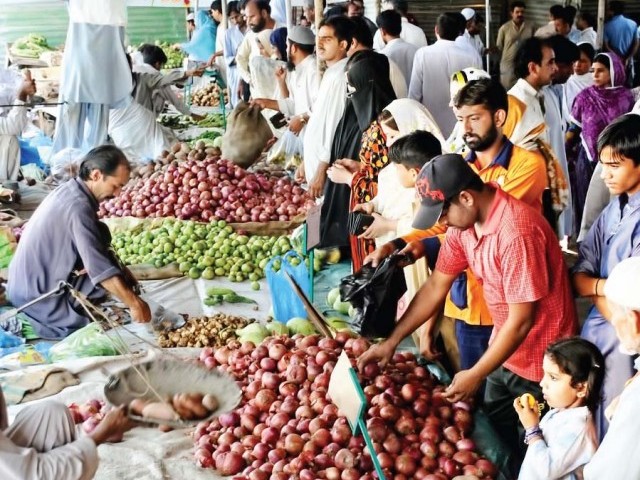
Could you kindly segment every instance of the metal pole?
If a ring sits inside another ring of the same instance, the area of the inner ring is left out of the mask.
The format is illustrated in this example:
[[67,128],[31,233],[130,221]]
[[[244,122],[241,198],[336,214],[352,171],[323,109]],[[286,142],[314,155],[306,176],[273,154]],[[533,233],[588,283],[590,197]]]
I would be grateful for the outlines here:
[[291,0],[285,0],[286,18],[286,25],[289,32],[294,25],[293,18],[292,4]]
[[[491,11],[490,0],[485,0],[485,33],[486,41],[485,46],[488,50],[490,46],[491,37],[490,33],[491,23]],[[491,58],[490,53],[486,53],[486,70],[490,75],[490,64]]]
[[599,0],[598,4],[597,23],[597,39],[596,41],[598,49],[602,49],[604,45],[603,41],[604,31],[605,9],[605,0]]

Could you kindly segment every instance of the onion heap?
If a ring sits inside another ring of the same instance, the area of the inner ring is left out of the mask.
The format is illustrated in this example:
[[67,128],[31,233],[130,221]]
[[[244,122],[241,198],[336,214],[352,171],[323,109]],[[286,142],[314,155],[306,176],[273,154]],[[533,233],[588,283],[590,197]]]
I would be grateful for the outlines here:
[[[196,463],[204,468],[214,468],[224,475],[235,475],[235,480],[283,480],[288,479],[367,480],[377,478],[370,454],[361,437],[353,437],[348,423],[328,397],[328,387],[331,373],[343,348],[353,359],[365,352],[369,345],[366,339],[350,337],[346,332],[339,332],[334,340],[317,336],[269,337],[257,347],[250,342],[231,342],[222,348],[201,350],[200,360],[209,368],[219,368],[234,376],[244,392],[240,407],[211,421],[199,424],[194,433]],[[469,405],[461,403],[452,405],[443,398],[444,386],[438,385],[425,368],[418,365],[412,353],[396,353],[383,372],[377,364],[366,365],[360,377],[368,407],[365,417],[377,456],[388,479],[399,480],[410,479],[445,480],[464,474],[469,478],[490,479],[497,475],[497,469],[491,462],[479,456],[469,435],[473,427],[473,420]]]
[[212,155],[202,153],[191,159],[179,163],[175,160],[151,177],[130,182],[118,196],[102,203],[99,212],[100,217],[111,217],[132,216],[140,218],[153,217],[174,217],[199,221],[224,220],[235,223],[281,221],[288,221],[304,214],[313,202],[301,187],[292,183],[287,177],[273,180],[262,174],[250,173],[231,162]]

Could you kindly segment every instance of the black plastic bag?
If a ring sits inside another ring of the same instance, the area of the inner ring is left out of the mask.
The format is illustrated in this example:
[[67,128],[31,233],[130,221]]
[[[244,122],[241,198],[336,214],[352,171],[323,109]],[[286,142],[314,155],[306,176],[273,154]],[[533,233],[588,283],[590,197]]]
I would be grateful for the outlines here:
[[388,257],[375,268],[368,264],[364,265],[358,272],[343,278],[340,284],[340,292],[342,301],[349,301],[356,310],[356,315],[352,322],[351,327],[354,331],[365,337],[372,338],[388,337],[392,331],[395,325],[398,301],[406,291],[406,284],[403,270],[399,263],[407,260],[404,255],[395,254]]

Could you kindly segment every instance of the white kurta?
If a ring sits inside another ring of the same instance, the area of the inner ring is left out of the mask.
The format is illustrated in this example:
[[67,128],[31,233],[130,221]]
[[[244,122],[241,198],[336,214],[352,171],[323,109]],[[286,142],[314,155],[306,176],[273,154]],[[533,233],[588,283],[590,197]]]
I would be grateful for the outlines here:
[[579,35],[577,37],[576,44],[585,43],[583,42],[589,43],[595,48],[597,49],[597,34],[593,27],[589,27],[581,31],[579,31]]
[[[270,45],[269,37],[274,29],[265,29],[258,33],[253,32],[251,29],[247,29],[246,33],[242,42],[238,48],[236,55],[236,61],[237,67],[242,79],[248,84],[251,84],[250,66],[250,60],[255,57],[261,55],[257,41],[259,40],[264,45]],[[276,23],[275,28],[282,26]]]
[[27,407],[18,414],[9,429],[5,401],[0,387],[0,477],[4,480],[88,480],[93,478],[98,466],[98,455],[96,446],[93,440],[86,436],[76,439],[76,430],[67,407],[61,403],[45,402]]
[[444,136],[448,137],[456,123],[456,119],[449,105],[450,99],[450,79],[453,73],[468,67],[482,68],[475,56],[457,46],[453,41],[439,39],[434,44],[419,49],[415,56],[414,65],[409,88],[409,97],[422,103],[433,115]]
[[19,174],[20,164],[20,150],[19,143],[17,138],[22,132],[28,123],[27,109],[22,101],[14,100],[14,107],[9,110],[6,116],[0,116],[0,180],[17,180]]
[[[419,48],[427,45],[428,43],[424,32],[421,28],[410,23],[406,17],[402,17],[402,29],[400,34],[400,38],[409,43]],[[377,30],[374,36],[374,41],[373,48],[378,51],[380,51],[385,47],[385,43],[381,35],[380,30]]]
[[[189,109],[185,104],[183,100],[179,99],[173,90],[172,84],[186,77],[183,70],[176,69],[169,73],[165,76],[149,64],[142,63],[133,66],[133,73],[145,74],[144,87],[147,92],[143,93],[145,97],[151,96],[150,99],[146,98],[142,99],[136,95],[136,100],[144,106],[152,111],[157,115],[163,112],[166,102],[174,106],[178,111],[184,115],[190,115]],[[148,90],[152,90],[149,95]],[[139,84],[138,88],[142,87]]]
[[400,38],[392,40],[385,45],[381,52],[396,64],[404,76],[407,87],[408,88],[414,61],[415,55],[418,49],[416,46],[405,41]]
[[319,78],[317,68],[315,55],[309,55],[299,64],[295,68],[293,72],[288,73],[289,77],[287,82],[289,89],[289,98],[277,100],[279,109],[285,116],[290,117],[306,113],[310,116],[314,104],[318,94],[319,84]]
[[[378,193],[371,201],[375,212],[380,214],[384,218],[398,221],[398,225],[403,225],[411,222],[413,218],[413,201],[415,198],[415,188],[406,188],[402,186],[398,177],[396,163],[390,163],[378,173]],[[387,233],[375,239],[376,246],[379,247],[399,236],[399,228],[395,230]]]
[[345,70],[347,57],[326,69],[321,81],[317,97],[312,109],[313,113],[310,118],[306,128],[310,134],[304,136],[304,166],[307,183],[313,179],[321,162],[330,163],[332,143],[336,128],[344,112],[346,100],[346,85]]
[[407,98],[408,94],[408,81],[405,77],[400,68],[392,59],[389,59],[390,77],[390,82],[393,88],[395,94],[397,99],[403,98]]
[[471,37],[463,35],[456,37],[455,44],[466,51],[473,55],[478,63],[482,66],[482,56],[478,51]]
[[593,76],[590,72],[583,75],[572,74],[564,85],[563,108],[563,115],[566,119],[570,119],[571,112],[575,99],[580,92],[594,83]]

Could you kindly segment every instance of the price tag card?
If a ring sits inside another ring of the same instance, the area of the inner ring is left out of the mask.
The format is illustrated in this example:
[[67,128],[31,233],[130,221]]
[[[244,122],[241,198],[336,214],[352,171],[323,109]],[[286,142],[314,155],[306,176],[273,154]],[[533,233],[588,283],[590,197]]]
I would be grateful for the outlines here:
[[333,402],[339,409],[341,414],[345,416],[348,420],[354,435],[357,433],[360,420],[364,413],[366,402],[364,394],[357,377],[356,371],[352,368],[350,360],[346,353],[343,351],[338,360],[331,375],[328,392]]
[[305,249],[307,253],[320,243],[320,225],[321,205],[314,205],[307,211],[306,226],[306,240]]

